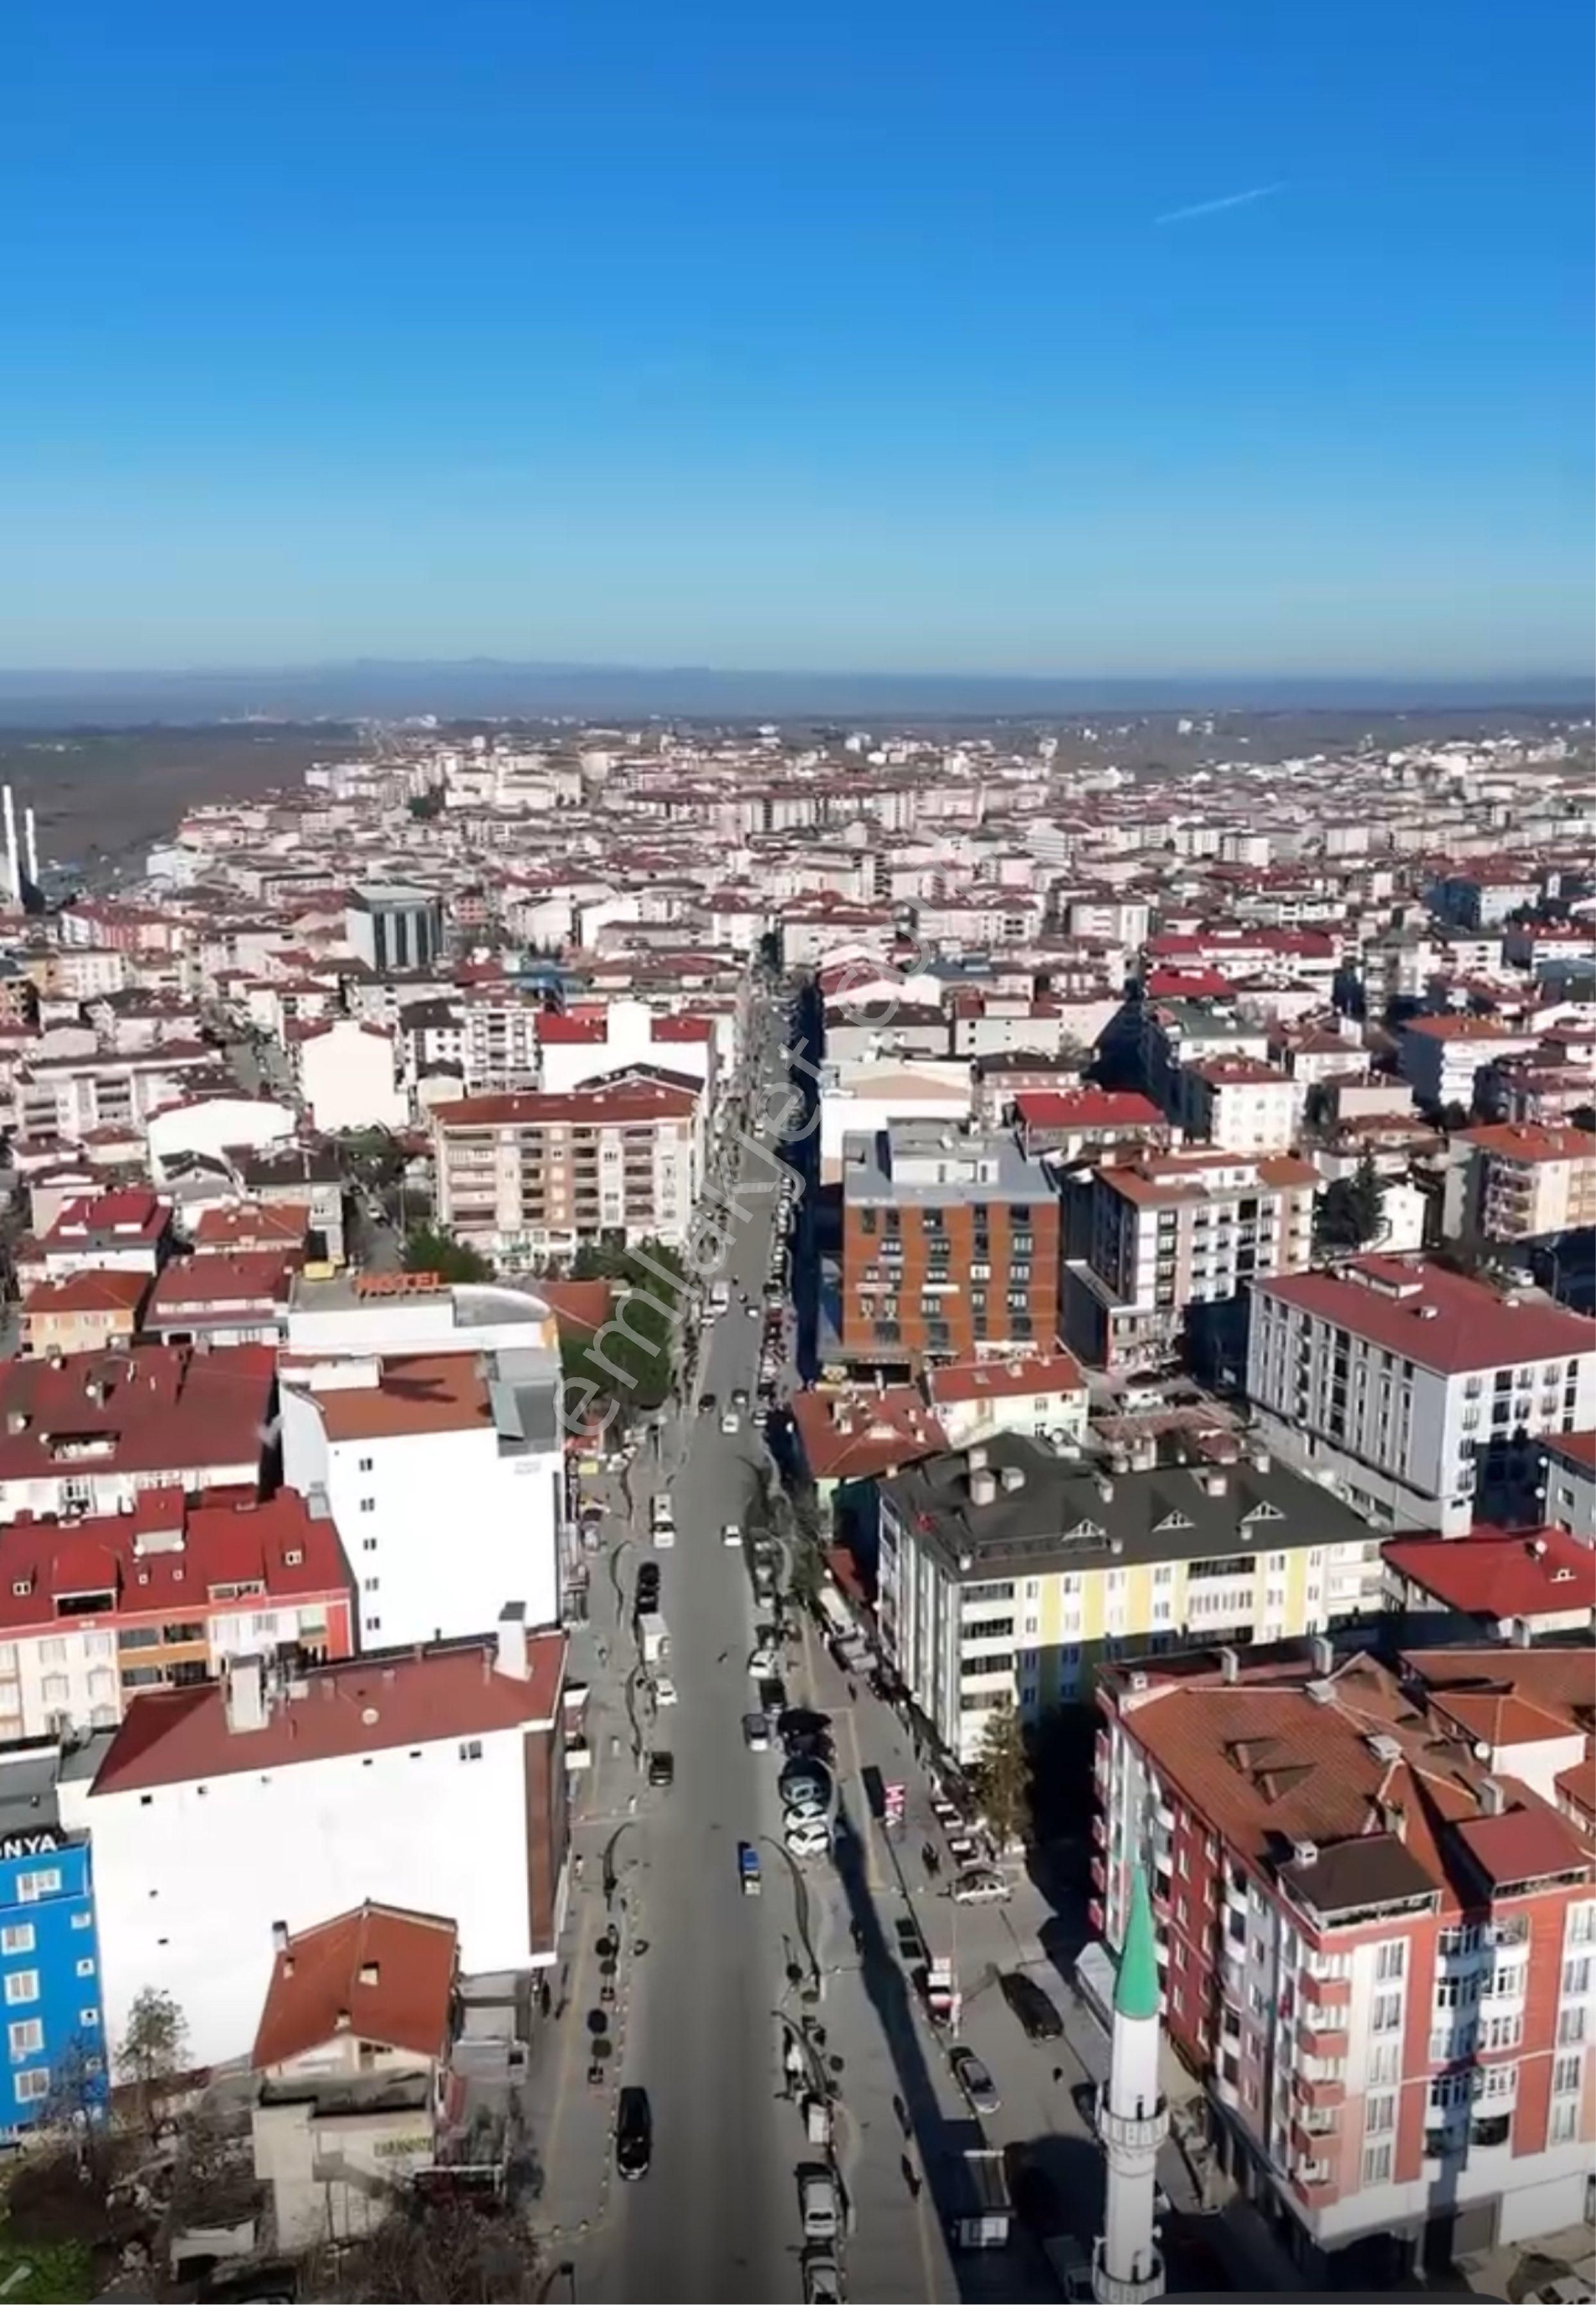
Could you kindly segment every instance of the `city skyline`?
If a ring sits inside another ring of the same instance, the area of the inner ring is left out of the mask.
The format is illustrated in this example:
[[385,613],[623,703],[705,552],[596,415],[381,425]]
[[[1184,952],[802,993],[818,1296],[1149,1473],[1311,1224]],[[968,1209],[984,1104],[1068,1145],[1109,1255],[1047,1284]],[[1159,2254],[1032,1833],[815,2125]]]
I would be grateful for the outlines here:
[[27,241],[13,251],[0,463],[13,547],[0,585],[7,663],[64,669],[294,665],[353,657],[452,659],[1080,678],[1586,678],[1592,632],[1588,19],[1561,0],[1518,23],[1510,46],[1482,0],[1453,10],[1443,46],[1417,13],[1353,7],[1329,24],[1241,4],[1199,23],[1165,0],[1116,16],[1012,2],[970,32],[952,10],[807,11],[802,25],[752,24],[717,4],[661,38],[644,12],[512,11],[348,7],[330,24],[292,4],[258,26],[177,5],[154,28],[110,9],[21,11],[29,104],[10,148]]

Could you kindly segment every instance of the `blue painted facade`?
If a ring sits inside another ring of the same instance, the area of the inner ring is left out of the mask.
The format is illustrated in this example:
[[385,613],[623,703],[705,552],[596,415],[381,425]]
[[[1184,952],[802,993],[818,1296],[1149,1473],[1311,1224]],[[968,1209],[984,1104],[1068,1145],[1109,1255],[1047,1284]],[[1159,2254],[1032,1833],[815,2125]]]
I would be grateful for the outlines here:
[[105,2098],[110,2086],[101,2006],[100,1966],[88,1834],[62,1833],[55,1806],[56,1748],[34,1745],[0,1750],[0,2139],[13,2139],[64,2091],[74,2109]]

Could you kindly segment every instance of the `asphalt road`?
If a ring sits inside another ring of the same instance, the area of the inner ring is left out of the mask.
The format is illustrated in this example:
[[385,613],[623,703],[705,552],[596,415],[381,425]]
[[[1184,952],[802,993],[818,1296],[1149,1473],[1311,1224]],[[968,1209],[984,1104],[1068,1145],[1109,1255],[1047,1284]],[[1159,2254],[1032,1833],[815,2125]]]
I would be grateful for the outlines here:
[[[664,1476],[673,1500],[678,1541],[660,1560],[678,1705],[658,1714],[648,1740],[674,1753],[676,1782],[668,1793],[650,1793],[641,1824],[647,1853],[646,1952],[636,1958],[625,2080],[649,2091],[655,2134],[652,2170],[644,2180],[618,2187],[602,2244],[584,2282],[584,2293],[606,2299],[787,2301],[801,2296],[796,2171],[804,2151],[796,2112],[776,2101],[782,2084],[778,2016],[794,1921],[793,1887],[780,1850],[763,1846],[764,1893],[745,1898],[738,1884],[738,1843],[779,1838],[780,1811],[772,1756],[748,1752],[739,1725],[755,1694],[747,1669],[755,1616],[742,1553],[722,1544],[722,1525],[741,1517],[757,1480],[758,1437],[747,1425],[737,1437],[722,1434],[717,1414],[698,1417],[694,1397],[675,1432],[666,1431],[658,1475],[645,1448],[636,1464],[638,1501]],[[713,1391],[721,1408],[738,1385],[754,1394],[763,1323],[746,1317],[737,1301],[739,1283],[757,1297],[767,1274],[773,1199],[747,1199],[757,1216],[738,1229],[728,1271],[733,1306],[712,1328],[700,1389]]]

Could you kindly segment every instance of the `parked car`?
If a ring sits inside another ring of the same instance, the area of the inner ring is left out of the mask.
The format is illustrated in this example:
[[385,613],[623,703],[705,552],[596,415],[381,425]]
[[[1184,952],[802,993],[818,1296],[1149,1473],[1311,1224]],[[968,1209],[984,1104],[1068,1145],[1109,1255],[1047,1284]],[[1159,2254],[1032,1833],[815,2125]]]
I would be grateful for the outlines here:
[[646,2092],[638,2087],[626,2087],[620,2092],[618,2105],[615,2141],[617,2172],[623,2180],[636,2181],[647,2173],[652,2159],[652,2114]]
[[674,1681],[668,1677],[660,1677],[654,1683],[655,1704],[661,1708],[676,1705],[678,1700],[678,1692]]
[[835,2182],[829,2170],[812,2164],[798,2170],[798,2189],[802,2232],[806,2241],[834,2241],[839,2234],[840,2220]]
[[738,1869],[741,1892],[745,1896],[760,1895],[762,1889],[762,1869],[758,1850],[744,1841],[738,1844]]
[[1022,1971],[1013,1970],[1003,1973],[1001,1986],[1003,1995],[1028,2036],[1031,2040],[1053,2040],[1063,2036],[1063,2020],[1056,2005],[1039,1984]]
[[742,1534],[738,1524],[734,1521],[730,1521],[723,1525],[721,1534],[722,1543],[725,1547],[730,1548],[739,1546],[742,1541]]
[[656,1750],[651,1755],[648,1765],[647,1780],[650,1786],[658,1789],[669,1789],[674,1783],[674,1759],[670,1752]]
[[766,1752],[770,1746],[770,1728],[763,1713],[751,1713],[744,1716],[742,1724],[745,1743],[751,1751]]
[[977,2115],[987,2116],[999,2111],[1001,2100],[990,2072],[979,2058],[964,2046],[955,2046],[950,2053],[950,2060],[956,2080]]
[[803,2263],[805,2305],[841,2305],[842,2293],[839,2267],[835,2258],[827,2252],[813,2251],[806,2253]]
[[735,1436],[740,1430],[740,1418],[737,1411],[728,1410],[721,1418],[721,1429],[723,1434]]

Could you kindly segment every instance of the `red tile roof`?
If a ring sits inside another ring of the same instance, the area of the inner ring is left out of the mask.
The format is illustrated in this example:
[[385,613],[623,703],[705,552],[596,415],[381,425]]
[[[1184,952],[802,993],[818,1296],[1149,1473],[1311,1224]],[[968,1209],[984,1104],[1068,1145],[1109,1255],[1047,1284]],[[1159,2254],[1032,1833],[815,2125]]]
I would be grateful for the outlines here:
[[796,1395],[790,1405],[812,1478],[840,1481],[866,1479],[945,1450],[948,1445],[941,1424],[913,1386],[902,1385],[876,1391],[811,1391]]
[[1382,1556],[1397,1574],[1451,1609],[1468,1614],[1505,1619],[1596,1610],[1596,1551],[1556,1527],[1514,1535],[1482,1526],[1464,1538],[1447,1539],[1436,1535],[1401,1536],[1386,1542]]
[[1596,1161],[1596,1135],[1576,1128],[1534,1126],[1514,1123],[1481,1127],[1459,1133],[1455,1141],[1472,1145],[1482,1152],[1512,1161],[1529,1164],[1583,1161]]
[[[115,1592],[116,1615],[209,1610],[227,1603],[212,1598],[218,1586],[258,1585],[276,1603],[349,1593],[350,1579],[334,1523],[313,1515],[297,1493],[284,1490],[267,1502],[214,1503],[184,1498],[179,1492],[144,1492],[137,1514],[96,1517],[77,1524],[24,1520],[0,1528],[0,1629],[8,1636],[55,1621],[58,1598],[74,1594]],[[140,1549],[141,1542],[158,1533],[163,1549]],[[174,1533],[181,1533],[181,1544],[166,1550]]]
[[1416,1257],[1374,1257],[1353,1260],[1337,1274],[1319,1272],[1252,1280],[1253,1291],[1346,1330],[1442,1375],[1489,1370],[1511,1365],[1575,1357],[1596,1350],[1596,1323],[1536,1297],[1521,1297],[1515,1304],[1479,1281]]
[[1077,1361],[1068,1352],[1020,1357],[994,1357],[940,1366],[927,1373],[926,1386],[934,1405],[943,1406],[1044,1393],[1086,1391],[1086,1380]]
[[301,1246],[311,1226],[310,1204],[250,1203],[228,1208],[208,1208],[201,1212],[193,1234],[194,1249],[201,1254],[275,1246]]
[[151,1284],[151,1276],[148,1272],[133,1272],[112,1270],[79,1272],[58,1280],[38,1282],[22,1299],[19,1309],[23,1318],[62,1316],[93,1311],[118,1311],[136,1313]]
[[688,1118],[699,1101],[697,1089],[659,1084],[610,1089],[576,1090],[562,1094],[531,1092],[470,1097],[434,1107],[433,1120],[445,1127],[530,1126],[552,1124],[637,1125],[657,1120]]
[[[57,1368],[38,1358],[11,1363],[0,1375],[0,1482],[37,1481],[68,1475],[73,1463],[52,1454],[52,1440],[108,1440],[110,1448],[82,1460],[87,1470],[180,1475],[204,1468],[258,1467],[275,1375],[275,1354],[269,1346],[247,1345],[196,1353],[186,1348],[143,1345],[125,1353],[68,1355]],[[18,1431],[10,1429],[13,1416],[26,1420]]]
[[1027,1129],[1161,1127],[1167,1126],[1165,1116],[1156,1104],[1139,1093],[1087,1088],[1078,1092],[1021,1091],[1013,1099],[1016,1114]]
[[323,2046],[340,2033],[441,2063],[448,2046],[457,1960],[457,1930],[452,1920],[371,1903],[297,1934],[277,1954],[252,2055],[257,2071],[294,2060]]
[[113,1236],[118,1240],[156,1242],[166,1229],[170,1211],[150,1191],[125,1190],[72,1200],[61,1210],[43,1246],[67,1248],[89,1239]]
[[1447,1042],[1491,1042],[1524,1036],[1509,1034],[1504,1027],[1493,1018],[1466,1015],[1415,1017],[1409,1020],[1403,1029],[1425,1039]]
[[536,1037],[547,1045],[604,1044],[608,1038],[608,1020],[606,1016],[568,1015],[549,1011],[539,1016]]
[[[493,1415],[487,1384],[473,1353],[389,1357],[382,1360],[380,1383],[371,1386],[337,1387],[310,1393],[329,1442],[337,1442],[493,1427]],[[284,1383],[294,1384],[294,1363],[291,1357],[283,1365]]]
[[352,1660],[313,1669],[305,1676],[306,1695],[280,1694],[269,1707],[265,1725],[251,1731],[229,1729],[222,1688],[211,1683],[136,1697],[110,1745],[94,1782],[92,1797],[354,1756],[459,1737],[555,1725],[565,1674],[566,1637],[557,1630],[528,1637],[525,1680],[496,1670],[494,1643],[475,1641]]
[[1495,1890],[1560,1874],[1578,1873],[1589,1879],[1592,1869],[1592,1856],[1575,1826],[1549,1808],[1527,1807],[1460,1823],[1455,1829],[1457,1838]]
[[1548,1450],[1574,1467],[1589,1473],[1596,1474],[1596,1429],[1581,1432],[1545,1436],[1544,1444]]
[[152,1326],[184,1313],[286,1303],[291,1275],[303,1260],[300,1256],[269,1248],[227,1255],[219,1253],[166,1264],[158,1280],[146,1318]]

